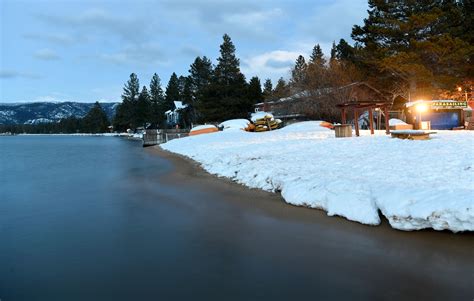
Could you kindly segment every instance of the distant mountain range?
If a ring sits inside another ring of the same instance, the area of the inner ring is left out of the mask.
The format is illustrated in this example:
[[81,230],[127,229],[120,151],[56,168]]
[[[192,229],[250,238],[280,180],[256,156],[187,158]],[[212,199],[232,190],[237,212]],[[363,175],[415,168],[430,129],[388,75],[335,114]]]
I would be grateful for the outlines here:
[[[85,116],[95,103],[63,102],[32,102],[30,103],[0,103],[0,124],[34,124],[52,122],[57,122],[64,118],[73,116],[79,118]],[[118,103],[100,103],[110,121],[115,113]]]

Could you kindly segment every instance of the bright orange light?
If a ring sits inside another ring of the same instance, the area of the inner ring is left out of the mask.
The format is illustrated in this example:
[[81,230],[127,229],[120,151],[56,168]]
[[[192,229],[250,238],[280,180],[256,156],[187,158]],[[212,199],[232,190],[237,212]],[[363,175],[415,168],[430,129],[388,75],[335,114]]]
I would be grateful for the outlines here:
[[426,104],[422,103],[417,105],[416,106],[416,110],[420,113],[426,112],[428,110],[428,106]]
[[457,89],[460,93],[462,91],[462,87],[458,87]]

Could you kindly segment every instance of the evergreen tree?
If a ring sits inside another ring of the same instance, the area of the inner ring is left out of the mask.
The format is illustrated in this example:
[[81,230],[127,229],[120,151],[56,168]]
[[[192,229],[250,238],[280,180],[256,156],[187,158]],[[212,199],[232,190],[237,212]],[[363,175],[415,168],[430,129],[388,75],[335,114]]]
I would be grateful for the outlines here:
[[326,60],[324,57],[324,55],[321,48],[319,44],[316,44],[313,49],[312,53],[310,57],[310,64],[315,64],[322,67],[325,66],[326,62]]
[[195,61],[190,65],[189,74],[189,81],[191,92],[191,101],[187,102],[188,106],[187,110],[189,114],[191,123],[195,122],[199,115],[199,113],[196,109],[201,102],[206,102],[204,99],[206,95],[206,91],[210,85],[211,79],[213,75],[213,70],[211,61],[205,56],[201,57],[196,57]]
[[138,98],[139,92],[139,81],[137,75],[133,72],[125,85],[123,89],[122,96],[122,102],[117,108],[113,123],[115,129],[121,131],[125,130],[132,126],[133,121],[135,117],[135,104]]
[[263,102],[264,99],[261,87],[261,83],[258,77],[256,76],[255,76],[250,79],[248,87],[248,96],[250,101],[254,104]]
[[248,113],[252,110],[252,102],[248,97],[246,92],[247,86],[244,75],[240,72],[239,60],[235,55],[235,47],[229,36],[226,33],[223,37],[223,42],[220,46],[220,57],[217,59],[218,63],[214,71],[213,77],[204,97],[198,106],[202,121],[220,121],[228,119],[247,117]]
[[143,86],[142,91],[141,91],[137,100],[136,107],[136,112],[134,122],[134,126],[137,127],[143,126],[145,129],[148,122],[149,123],[152,118],[152,114],[150,98],[146,86]]
[[301,90],[304,85],[305,85],[306,81],[306,79],[307,65],[303,56],[299,55],[292,70],[292,77],[291,82],[292,86],[298,90]]
[[155,73],[152,78],[150,84],[150,91],[149,96],[150,94],[151,110],[151,116],[150,121],[154,126],[159,127],[161,126],[165,118],[163,109],[165,100],[163,89],[162,90],[160,77]]
[[171,110],[175,109],[174,101],[179,101],[180,99],[180,87],[179,80],[176,74],[176,73],[173,72],[167,85],[165,95],[166,93],[165,100],[163,111],[166,112],[167,110]]
[[289,96],[289,90],[287,84],[283,78],[281,77],[280,77],[274,90],[273,91],[273,96],[276,98],[281,98]]
[[332,63],[336,59],[337,49],[335,42],[333,41],[330,54],[330,62]]
[[264,85],[263,95],[265,99],[268,99],[272,97],[273,87],[271,80],[269,78],[265,80]]
[[[105,112],[99,103],[100,102],[96,102],[92,108],[82,120],[82,131],[89,133],[103,133],[107,132],[109,123],[107,116]],[[73,120],[70,121],[74,122]]]
[[[389,1],[369,0],[369,15],[364,21],[364,26],[353,26],[352,37],[362,49],[360,54],[365,64],[377,71],[373,76],[384,79],[381,84],[395,81],[404,82],[410,87],[411,95],[421,97],[431,97],[439,88],[452,89],[454,85],[467,76],[472,64],[471,59],[473,51],[473,45],[463,39],[461,35],[456,34],[457,30],[448,16],[458,13],[462,16],[462,5],[452,1],[439,0],[431,1],[426,0],[420,1],[399,0],[395,1]],[[449,9],[442,8],[449,4]]]
[[192,82],[190,76],[188,76],[183,78],[183,87],[181,93],[181,100],[186,107],[180,111],[180,117],[179,124],[181,128],[185,128],[189,127],[193,124],[195,120],[193,103]]
[[138,78],[136,74],[132,73],[130,76],[130,78],[125,85],[123,89],[122,98],[123,102],[127,101],[132,102],[137,100],[138,99],[139,91],[139,87],[140,87]]
[[354,59],[354,51],[353,47],[348,44],[344,39],[341,39],[336,47],[336,58],[339,60],[349,61],[353,61]]

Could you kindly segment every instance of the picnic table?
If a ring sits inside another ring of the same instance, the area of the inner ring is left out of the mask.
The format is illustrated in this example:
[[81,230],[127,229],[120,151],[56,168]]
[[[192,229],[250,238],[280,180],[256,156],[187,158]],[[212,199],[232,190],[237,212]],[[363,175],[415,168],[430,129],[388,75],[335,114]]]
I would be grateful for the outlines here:
[[426,140],[430,139],[430,134],[434,134],[437,133],[432,131],[418,130],[392,130],[391,133],[392,138],[404,139],[415,140]]

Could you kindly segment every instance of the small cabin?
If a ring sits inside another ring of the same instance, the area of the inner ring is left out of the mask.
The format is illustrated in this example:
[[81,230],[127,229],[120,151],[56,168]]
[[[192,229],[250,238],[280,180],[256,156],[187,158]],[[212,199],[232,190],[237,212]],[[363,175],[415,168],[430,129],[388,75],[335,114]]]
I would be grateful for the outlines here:
[[181,101],[174,101],[174,108],[173,110],[169,110],[165,112],[166,117],[167,125],[173,127],[179,124],[180,119],[182,112],[182,110],[186,108],[187,106]]

